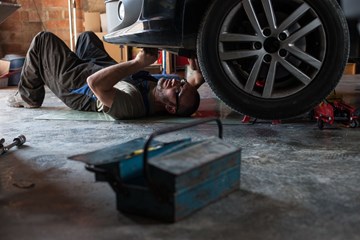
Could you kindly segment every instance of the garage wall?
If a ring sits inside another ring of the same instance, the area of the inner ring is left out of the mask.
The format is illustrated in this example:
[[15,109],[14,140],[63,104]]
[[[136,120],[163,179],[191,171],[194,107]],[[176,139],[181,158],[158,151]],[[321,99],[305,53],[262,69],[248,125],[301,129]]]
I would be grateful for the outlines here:
[[88,1],[83,1],[83,11],[92,12],[105,12],[105,0],[86,0]]
[[[68,0],[2,0],[2,2],[17,3],[21,5],[21,8],[12,15],[4,22],[0,24],[0,58],[7,54],[18,54],[25,55],[33,37],[40,31],[51,31],[60,37],[70,47],[70,34],[68,4]],[[105,12],[105,4],[103,0],[76,0],[77,28],[77,32],[81,32],[84,31],[83,18],[84,12],[92,11]]]

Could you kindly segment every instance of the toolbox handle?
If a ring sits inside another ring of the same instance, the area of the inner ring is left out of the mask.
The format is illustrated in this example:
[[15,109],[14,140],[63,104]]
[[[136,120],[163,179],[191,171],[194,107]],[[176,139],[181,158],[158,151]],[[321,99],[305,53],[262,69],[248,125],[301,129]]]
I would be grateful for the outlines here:
[[157,136],[176,131],[188,128],[205,123],[213,121],[216,121],[218,128],[218,136],[221,140],[223,136],[223,128],[220,119],[216,118],[206,118],[208,119],[203,119],[175,126],[158,130],[152,133],[148,138],[144,145],[143,154],[143,162],[144,176],[147,181],[151,180],[150,179],[149,175],[148,162],[148,149],[152,140]]

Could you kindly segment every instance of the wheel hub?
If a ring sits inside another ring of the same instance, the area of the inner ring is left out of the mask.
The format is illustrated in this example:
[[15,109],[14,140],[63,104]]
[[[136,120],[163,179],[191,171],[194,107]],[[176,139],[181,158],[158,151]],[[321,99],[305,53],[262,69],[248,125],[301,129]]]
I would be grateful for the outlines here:
[[266,52],[270,53],[274,53],[280,50],[280,41],[274,37],[270,37],[266,39],[264,43],[264,48]]

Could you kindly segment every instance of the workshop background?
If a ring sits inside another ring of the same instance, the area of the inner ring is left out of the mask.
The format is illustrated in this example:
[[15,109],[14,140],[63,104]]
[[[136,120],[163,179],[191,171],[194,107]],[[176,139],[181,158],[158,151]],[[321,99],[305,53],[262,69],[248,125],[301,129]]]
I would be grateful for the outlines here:
[[[0,56],[3,56],[7,54],[25,54],[33,37],[40,31],[46,30],[54,33],[67,43],[70,48],[70,40],[69,7],[69,1],[63,0],[5,0],[1,2],[15,3],[20,4],[22,7],[15,12],[4,22],[0,26]],[[92,12],[105,13],[105,5],[103,0],[76,0],[71,2],[76,4],[71,4],[71,10],[76,9],[76,27],[78,32],[81,32],[85,30],[84,21],[84,12]]]

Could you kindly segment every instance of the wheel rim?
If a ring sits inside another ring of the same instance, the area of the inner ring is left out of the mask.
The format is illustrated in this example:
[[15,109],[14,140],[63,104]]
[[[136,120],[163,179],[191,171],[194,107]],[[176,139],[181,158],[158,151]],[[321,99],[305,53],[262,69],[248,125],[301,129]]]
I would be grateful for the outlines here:
[[241,0],[225,16],[219,32],[218,53],[224,71],[235,88],[253,96],[269,99],[283,98],[298,93],[312,82],[322,67],[326,52],[326,36],[321,20],[314,10],[304,0]]

